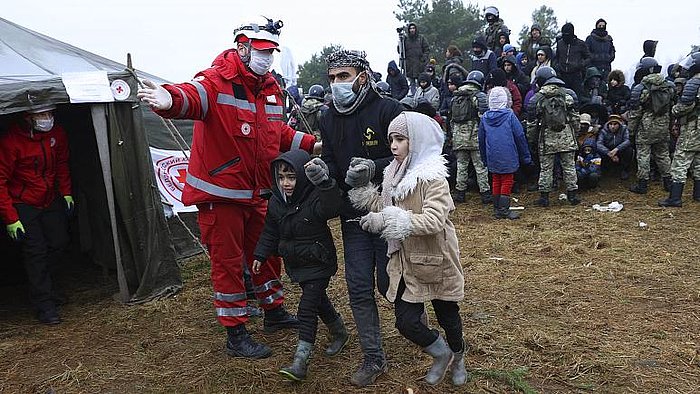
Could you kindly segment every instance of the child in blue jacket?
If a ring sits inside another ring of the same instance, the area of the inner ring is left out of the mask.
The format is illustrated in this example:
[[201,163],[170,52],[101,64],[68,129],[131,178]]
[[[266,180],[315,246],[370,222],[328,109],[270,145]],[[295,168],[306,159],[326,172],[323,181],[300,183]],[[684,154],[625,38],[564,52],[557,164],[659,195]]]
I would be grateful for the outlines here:
[[478,132],[479,147],[482,159],[492,176],[492,188],[495,217],[499,219],[517,219],[520,215],[510,210],[510,197],[515,173],[518,169],[521,163],[528,166],[533,164],[521,123],[510,107],[511,100],[507,89],[502,87],[494,87],[489,93],[488,99],[489,109],[482,117]]

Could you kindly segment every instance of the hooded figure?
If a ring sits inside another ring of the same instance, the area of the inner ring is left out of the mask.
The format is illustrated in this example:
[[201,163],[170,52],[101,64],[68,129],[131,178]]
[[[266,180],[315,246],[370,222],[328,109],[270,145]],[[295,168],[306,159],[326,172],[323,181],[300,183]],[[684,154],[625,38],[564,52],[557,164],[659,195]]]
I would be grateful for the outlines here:
[[576,170],[579,188],[584,189],[591,189],[597,187],[601,176],[601,166],[602,160],[596,149],[596,140],[593,138],[587,138],[583,143],[578,153],[576,164]]
[[[326,224],[327,220],[337,216],[343,201],[341,193],[333,179],[324,187],[314,187],[305,175],[304,164],[311,159],[307,152],[298,149],[286,152],[273,161],[270,169],[273,180],[272,197],[269,201],[265,228],[258,242],[254,255],[260,261],[265,261],[269,255],[277,254],[283,257],[286,272],[293,282],[297,282],[333,276],[337,270],[337,262],[336,251],[330,230]],[[278,173],[283,164],[296,173],[296,183],[292,196],[287,196],[279,182]]]
[[553,67],[557,72],[557,76],[565,82],[566,86],[573,90],[577,95],[581,94],[583,81],[586,69],[590,63],[590,53],[585,43],[574,34],[574,27],[572,23],[567,23],[561,28],[562,35],[561,39],[557,40],[556,51],[553,58]]
[[391,96],[396,99],[400,100],[407,95],[409,90],[409,86],[405,76],[401,73],[395,61],[393,60],[388,63],[386,81],[390,87]]
[[550,39],[546,37],[542,36],[542,30],[540,25],[535,23],[531,27],[530,32],[527,38],[523,43],[521,47],[521,51],[527,54],[531,62],[534,62],[537,50],[544,46],[551,47],[552,43]]
[[472,62],[472,66],[471,70],[480,70],[484,75],[488,75],[490,71],[497,68],[497,57],[493,51],[487,48],[485,37],[477,36],[472,43],[472,53],[470,56]]
[[612,70],[608,76],[608,90],[604,102],[609,113],[614,114],[621,114],[627,111],[627,104],[630,99],[631,94],[631,90],[625,83],[625,78],[624,73],[620,70]]
[[616,52],[612,37],[608,33],[606,29],[607,23],[604,19],[600,18],[596,23],[596,28],[592,30],[591,34],[586,38],[585,42],[591,56],[591,65],[594,66],[600,70],[603,79],[607,78],[607,76],[611,69],[611,63],[614,61]]
[[437,88],[431,85],[431,76],[425,72],[420,74],[418,78],[419,84],[414,96],[415,99],[423,98],[429,102],[434,108],[436,111],[439,107],[440,103],[440,94]]
[[425,65],[428,61],[429,48],[429,44],[425,37],[420,34],[416,24],[414,23],[409,23],[407,28],[408,34],[404,40],[404,45],[406,64],[405,71],[407,77],[414,79],[423,71]]
[[655,57],[656,48],[658,43],[658,41],[654,40],[645,40],[643,44],[643,50],[644,56],[643,54],[642,58],[647,57]]

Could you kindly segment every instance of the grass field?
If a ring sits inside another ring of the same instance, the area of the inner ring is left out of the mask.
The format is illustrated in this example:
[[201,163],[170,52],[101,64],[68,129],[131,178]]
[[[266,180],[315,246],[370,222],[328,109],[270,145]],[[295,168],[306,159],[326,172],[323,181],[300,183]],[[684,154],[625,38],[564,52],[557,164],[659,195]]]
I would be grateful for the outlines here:
[[[293,331],[264,335],[260,319],[249,324],[256,338],[271,345],[275,356],[259,362],[228,358],[223,352],[225,332],[216,322],[212,304],[207,260],[198,256],[183,265],[184,289],[178,296],[137,306],[126,307],[111,299],[110,288],[82,285],[69,292],[72,301],[62,308],[63,324],[49,328],[35,323],[30,310],[0,311],[0,392],[113,393],[156,392],[264,392],[268,393],[363,392],[398,393],[402,392],[575,393],[700,393],[700,203],[693,202],[687,189],[683,209],[658,209],[655,201],[665,196],[657,183],[646,197],[627,192],[627,184],[610,180],[602,190],[583,193],[583,205],[573,206],[555,200],[549,209],[531,207],[537,193],[524,193],[517,196],[526,208],[520,221],[496,221],[474,194],[452,214],[459,233],[461,254],[466,280],[466,296],[461,305],[465,338],[470,347],[466,360],[473,377],[466,387],[456,390],[447,381],[434,388],[420,382],[430,363],[430,358],[402,337],[393,326],[392,305],[380,301],[384,342],[391,370],[372,386],[360,391],[348,383],[361,358],[356,335],[342,355],[331,359],[319,353],[311,360],[309,381],[301,384],[288,384],[277,375],[277,370],[291,360],[297,338]],[[341,267],[328,292],[355,334]],[[620,213],[592,212],[591,205],[615,200],[626,205]],[[295,309],[300,291],[286,280],[289,309]],[[316,343],[325,347],[325,328]],[[333,221],[336,236],[339,222]]]

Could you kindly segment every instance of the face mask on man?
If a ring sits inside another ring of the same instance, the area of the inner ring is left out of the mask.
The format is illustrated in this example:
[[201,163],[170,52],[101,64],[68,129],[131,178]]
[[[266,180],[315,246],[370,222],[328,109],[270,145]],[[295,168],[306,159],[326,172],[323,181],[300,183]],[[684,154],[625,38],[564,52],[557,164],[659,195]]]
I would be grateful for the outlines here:
[[249,68],[257,75],[263,75],[267,73],[270,69],[273,62],[273,54],[268,51],[260,51],[252,48],[250,56]]
[[353,103],[357,97],[357,93],[353,92],[353,87],[355,83],[358,79],[359,75],[350,82],[337,82],[330,84],[334,101],[342,106],[346,107]]
[[50,131],[53,127],[54,123],[54,119],[55,118],[51,117],[50,118],[38,119],[33,119],[32,124],[33,122],[33,129],[40,132],[46,132]]

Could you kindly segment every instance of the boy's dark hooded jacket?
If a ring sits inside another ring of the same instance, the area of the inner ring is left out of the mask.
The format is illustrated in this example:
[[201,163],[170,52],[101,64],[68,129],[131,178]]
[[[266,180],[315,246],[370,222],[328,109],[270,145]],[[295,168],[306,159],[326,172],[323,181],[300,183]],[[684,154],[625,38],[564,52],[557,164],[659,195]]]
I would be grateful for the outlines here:
[[[272,162],[271,168],[273,183],[273,195],[269,202],[264,228],[254,253],[256,259],[264,262],[268,256],[279,255],[284,259],[285,269],[292,281],[297,282],[330,277],[336,273],[337,269],[336,251],[327,220],[337,216],[343,200],[342,195],[334,179],[329,179],[326,185],[314,187],[305,176],[304,164],[310,160],[309,154],[301,150],[293,150],[284,153]],[[285,162],[294,168],[297,180],[293,195],[286,199],[277,182],[277,166],[278,162]]]

